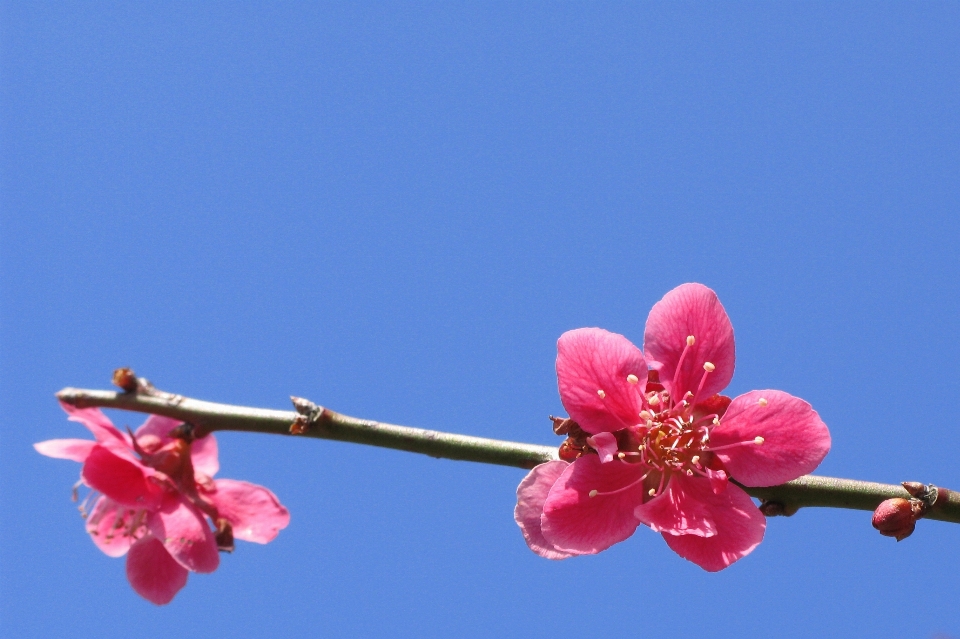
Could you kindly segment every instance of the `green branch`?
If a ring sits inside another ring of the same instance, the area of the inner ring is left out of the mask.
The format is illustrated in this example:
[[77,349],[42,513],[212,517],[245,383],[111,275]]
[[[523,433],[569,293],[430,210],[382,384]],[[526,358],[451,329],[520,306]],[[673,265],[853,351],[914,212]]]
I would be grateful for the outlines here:
[[[121,392],[65,388],[56,394],[59,400],[79,408],[100,407],[126,410],[167,416],[194,425],[199,436],[221,430],[267,433],[297,437],[308,437],[356,443],[419,453],[438,458],[503,465],[529,469],[543,462],[557,459],[557,448],[553,447],[476,437],[390,424],[346,416],[298,398],[293,398],[297,411],[272,410],[207,402],[158,391],[143,380],[137,380],[127,392]],[[883,500],[896,497],[909,498],[909,493],[902,486],[808,475],[778,486],[757,488],[743,487],[749,494],[764,501],[766,514],[791,514],[801,507],[830,507],[873,511]],[[960,493],[941,489],[939,498],[924,518],[960,523]]]

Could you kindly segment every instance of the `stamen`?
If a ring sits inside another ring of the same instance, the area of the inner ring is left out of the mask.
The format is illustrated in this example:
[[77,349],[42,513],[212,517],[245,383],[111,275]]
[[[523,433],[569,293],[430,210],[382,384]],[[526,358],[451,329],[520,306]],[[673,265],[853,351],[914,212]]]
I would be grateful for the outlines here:
[[656,495],[656,490],[652,488],[650,490],[649,488],[648,495],[651,496],[651,497]]
[[636,480],[627,485],[615,490],[607,492],[600,492],[597,490],[591,490],[588,494],[591,498],[599,495],[606,496],[613,495],[624,491],[644,481],[651,471],[648,471]]
[[635,375],[630,373],[627,377],[627,381],[631,384],[635,385],[639,382],[639,378]]
[[639,417],[642,419],[649,421],[652,417],[652,414],[648,411],[644,410],[639,413]]
[[627,456],[626,455],[624,452],[619,452],[617,455],[618,458],[622,460],[623,459]]
[[693,476],[694,474],[693,470],[687,468],[686,473],[689,476]]
[[764,398],[760,398],[758,401],[758,403],[761,407],[765,407],[768,405],[768,401]]
[[667,473],[663,473],[661,476],[661,479],[658,487],[656,491],[657,494],[661,493],[664,487],[664,484],[667,477]]
[[758,436],[753,439],[732,444],[708,448],[703,448],[704,452],[712,452],[736,447],[744,445],[762,445],[765,441],[764,437]]
[[604,390],[600,389],[597,392],[598,396],[601,398],[605,398],[606,396],[606,394]]
[[699,455],[695,455],[690,459],[691,464],[696,465],[699,463],[700,457]]
[[672,382],[672,388],[675,390],[678,378],[681,373],[683,364],[687,354],[695,342],[695,338],[692,334],[686,337],[686,344],[682,352],[676,367]]
[[648,400],[648,403],[652,406],[657,406],[660,402],[660,397],[656,394]]
[[693,396],[693,399],[691,400],[691,404],[696,405],[696,398],[699,396],[703,389],[707,376],[715,370],[715,365],[710,362],[705,362],[703,366],[704,372],[702,376],[696,392]]

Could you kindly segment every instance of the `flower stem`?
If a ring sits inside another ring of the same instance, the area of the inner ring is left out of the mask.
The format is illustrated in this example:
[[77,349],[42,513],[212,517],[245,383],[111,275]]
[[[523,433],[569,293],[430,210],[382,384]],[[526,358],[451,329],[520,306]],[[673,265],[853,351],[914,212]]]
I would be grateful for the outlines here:
[[[305,402],[309,407],[298,406],[299,412],[256,408],[208,402],[158,391],[148,386],[134,392],[121,392],[65,388],[56,394],[59,400],[79,408],[102,407],[162,415],[189,423],[196,428],[198,437],[213,431],[225,430],[266,433],[300,437],[310,437],[363,444],[425,454],[433,457],[502,465],[529,469],[541,463],[557,459],[557,448],[553,447],[477,437],[395,425],[351,417]],[[854,480],[808,475],[778,486],[766,487],[742,487],[752,496],[777,506],[772,512],[794,513],[799,507],[830,507],[872,511],[885,499],[910,496],[902,486]],[[940,497],[924,518],[960,523],[960,493],[940,488]]]

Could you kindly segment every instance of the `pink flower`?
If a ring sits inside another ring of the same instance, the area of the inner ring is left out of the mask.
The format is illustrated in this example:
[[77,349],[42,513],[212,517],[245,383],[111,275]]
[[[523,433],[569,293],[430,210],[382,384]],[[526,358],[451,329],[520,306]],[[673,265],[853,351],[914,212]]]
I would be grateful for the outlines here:
[[566,332],[558,341],[557,371],[561,401],[575,424],[563,426],[570,436],[561,448],[561,459],[536,466],[520,484],[515,517],[531,550],[551,560],[599,552],[631,536],[641,522],[660,534],[675,552],[709,571],[719,571],[752,551],[764,537],[765,518],[745,491],[727,480],[732,477],[745,486],[772,486],[814,471],[830,448],[829,430],[807,402],[778,390],[751,391],[732,400],[719,394],[733,377],[735,354],[733,328],[715,293],[699,283],[679,285],[653,307],[646,323],[643,353],[623,336],[592,327]]
[[92,432],[96,441],[75,439],[48,440],[33,445],[42,455],[82,462],[81,483],[93,489],[80,508],[95,546],[112,558],[127,554],[126,575],[137,594],[158,605],[167,604],[186,583],[188,572],[210,573],[219,566],[219,550],[233,551],[233,538],[260,543],[270,542],[289,522],[289,513],[272,492],[261,486],[229,479],[211,479],[219,469],[217,445],[213,434],[189,442],[187,434],[173,432],[182,422],[152,414],[133,435],[120,432],[98,408],[79,409],[61,402],[70,420],[80,422]]

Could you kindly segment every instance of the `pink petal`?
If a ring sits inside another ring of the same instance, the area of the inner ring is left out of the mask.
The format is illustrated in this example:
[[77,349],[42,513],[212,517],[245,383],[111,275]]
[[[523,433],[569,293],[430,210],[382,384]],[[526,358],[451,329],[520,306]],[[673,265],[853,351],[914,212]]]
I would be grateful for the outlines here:
[[214,572],[219,564],[219,556],[216,541],[203,515],[193,506],[180,497],[166,499],[162,508],[148,516],[147,523],[151,533],[161,541],[169,554],[181,565],[189,570],[202,573]]
[[192,462],[195,472],[204,474],[209,477],[213,477],[219,470],[218,453],[218,447],[217,442],[213,434],[209,434],[201,438],[195,440],[191,445],[191,456]]
[[762,541],[766,524],[765,519],[748,495],[736,485],[730,485],[724,492],[718,495],[713,493],[709,488],[700,492],[699,498],[703,501],[716,525],[717,534],[710,537],[703,537],[695,535],[676,535],[664,532],[663,536],[670,548],[686,559],[711,572],[719,571],[748,554]]
[[551,488],[569,464],[563,461],[551,461],[537,466],[522,480],[517,490],[517,504],[515,510],[515,520],[520,528],[526,542],[532,551],[545,558],[557,560],[568,558],[576,554],[558,550],[544,538],[541,528],[541,519],[544,503]]
[[698,477],[690,478],[683,475],[676,474],[671,477],[662,493],[645,503],[636,507],[634,513],[639,520],[655,531],[675,535],[694,535],[702,537],[712,537],[718,532],[708,505],[701,498],[705,490],[712,492],[712,488],[708,479]]
[[[211,477],[215,475],[219,469],[217,441],[212,433],[193,441],[191,445],[191,459],[195,472]],[[169,436],[170,431],[184,423],[183,421],[159,415],[150,415],[144,423],[137,430],[135,434],[138,439],[149,436],[156,437],[159,442],[158,448],[170,443],[173,438]]]
[[[704,363],[709,362],[715,366],[714,372],[708,374],[703,388],[698,395],[698,399],[705,399],[724,389],[733,377],[735,360],[735,345],[732,325],[727,314],[714,291],[699,283],[688,283],[671,290],[652,308],[647,320],[644,337],[644,350],[651,367],[659,371],[659,379],[677,402],[689,391],[696,393],[704,373]],[[677,374],[677,366],[686,345],[686,338],[692,335],[696,340],[684,359],[681,372]]]
[[135,434],[137,438],[148,436],[155,436],[161,441],[163,445],[169,443],[172,439],[169,434],[171,430],[181,425],[183,421],[159,415],[151,414],[140,427],[136,430]]
[[711,488],[715,494],[719,494],[725,490],[729,482],[729,477],[726,471],[722,470],[714,470],[708,467],[703,469],[710,482]]
[[613,432],[638,423],[639,413],[643,408],[642,388],[628,382],[627,377],[632,374],[640,380],[646,380],[648,371],[642,352],[623,336],[597,328],[583,328],[564,333],[558,341],[558,355],[556,364],[561,401],[570,416],[588,433]]
[[68,416],[69,420],[81,423],[89,429],[99,443],[104,444],[119,443],[128,447],[130,446],[127,436],[120,432],[104,414],[99,408],[77,408],[64,402],[59,403]]
[[85,462],[80,476],[87,485],[125,506],[133,508],[145,508],[150,509],[159,507],[163,496],[163,488],[151,480],[154,471],[136,462],[117,456],[112,450],[98,443],[92,449]]
[[41,454],[54,458],[65,459],[83,463],[97,442],[91,440],[71,439],[53,439],[33,444],[34,448]]
[[289,524],[290,516],[288,511],[271,491],[264,487],[243,481],[224,479],[214,481],[215,491],[205,494],[217,509],[219,514],[232,524],[234,538],[264,544],[273,540],[281,530]]
[[[643,501],[642,468],[619,461],[603,465],[596,455],[584,455],[569,465],[557,480],[545,500],[541,526],[542,533],[547,542],[562,551],[583,554],[595,554],[631,536],[639,523],[633,513],[635,507]],[[621,489],[616,494],[588,496],[593,489],[603,494]]]
[[[718,425],[710,431],[710,445],[713,449],[742,442],[746,444],[716,451],[716,455],[735,479],[748,486],[768,486],[781,484],[813,471],[829,451],[831,444],[829,431],[818,415],[806,401],[777,390],[750,391],[736,398],[732,403]],[[753,443],[757,436],[764,438],[761,446]],[[766,406],[761,405],[760,399],[766,400]]]
[[187,583],[188,571],[177,563],[166,550],[161,542],[148,533],[131,547],[127,558],[126,569],[127,577],[131,585],[138,594],[154,604],[161,605],[169,603],[180,589]]
[[607,463],[613,460],[614,456],[618,451],[618,443],[615,435],[608,432],[603,432],[588,438],[587,443],[596,449],[602,463]]
[[104,496],[100,496],[97,500],[93,508],[86,519],[86,529],[95,545],[103,552],[111,557],[119,557],[125,555],[134,539],[130,532],[130,525],[138,511],[126,508]]

